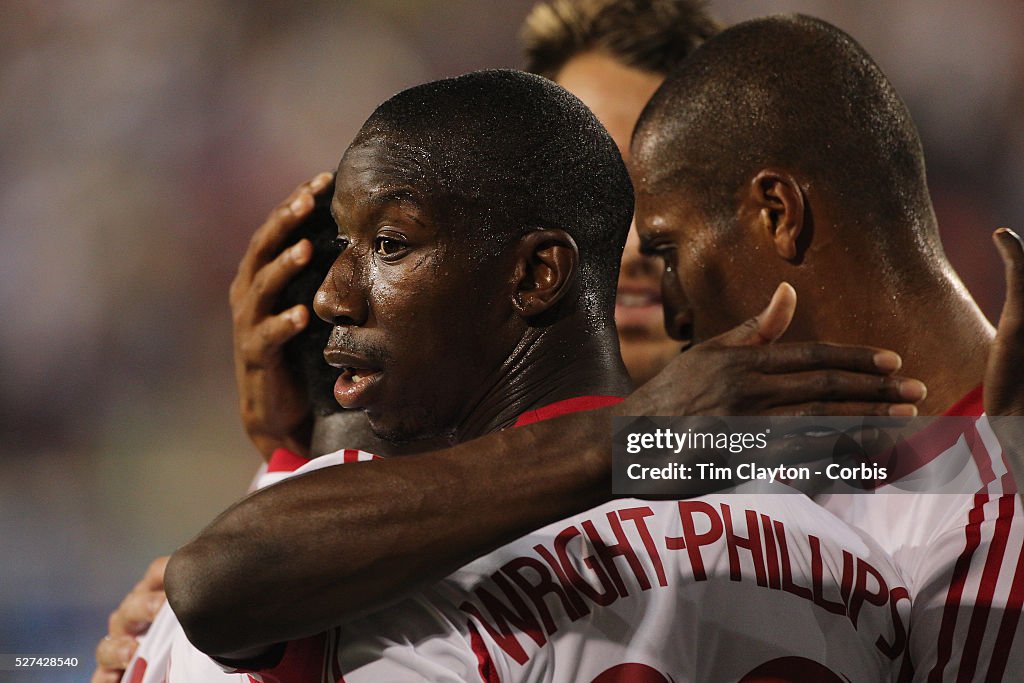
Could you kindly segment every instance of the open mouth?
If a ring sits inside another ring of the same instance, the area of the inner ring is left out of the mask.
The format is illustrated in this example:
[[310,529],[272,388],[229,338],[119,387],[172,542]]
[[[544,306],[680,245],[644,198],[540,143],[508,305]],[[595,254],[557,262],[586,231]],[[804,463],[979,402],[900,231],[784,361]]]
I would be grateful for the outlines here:
[[646,290],[619,290],[616,301],[616,305],[628,308],[634,308],[652,306],[661,306],[661,300],[660,291]]
[[368,402],[366,395],[371,388],[376,385],[382,375],[382,371],[376,369],[351,366],[344,366],[335,384],[334,391],[335,398],[342,407],[349,409],[364,407]]
[[332,366],[341,371],[335,383],[334,390],[335,398],[341,406],[348,409],[364,407],[369,401],[367,395],[379,382],[383,372],[379,365],[363,356],[344,350],[333,345],[329,342],[324,354],[326,361]]
[[660,289],[643,287],[619,287],[616,298],[615,319],[620,332],[626,336],[643,338],[652,335],[657,337],[663,326],[662,302]]

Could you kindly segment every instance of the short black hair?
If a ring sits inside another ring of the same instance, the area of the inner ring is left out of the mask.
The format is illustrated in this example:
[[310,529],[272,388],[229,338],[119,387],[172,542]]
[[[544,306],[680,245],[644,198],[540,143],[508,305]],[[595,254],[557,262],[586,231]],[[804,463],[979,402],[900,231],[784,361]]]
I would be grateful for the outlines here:
[[333,185],[317,195],[313,211],[288,237],[282,251],[304,239],[310,240],[314,252],[309,263],[285,285],[275,302],[272,312],[280,312],[299,304],[306,306],[310,311],[308,326],[285,344],[282,353],[289,368],[306,388],[312,410],[318,416],[326,416],[343,410],[334,397],[333,388],[338,372],[327,365],[323,353],[333,327],[311,312],[315,294],[340,252],[337,242],[337,226],[330,213],[329,206],[333,192]]
[[423,165],[423,181],[430,194],[457,208],[448,218],[472,226],[466,237],[481,240],[481,248],[492,256],[499,254],[510,240],[537,229],[562,229],[571,235],[579,247],[583,306],[590,321],[609,322],[612,316],[619,262],[633,212],[633,192],[628,173],[614,142],[590,110],[574,96],[545,78],[513,70],[485,70],[417,86],[399,93],[378,107],[365,123],[352,145],[376,139],[407,146]]
[[855,40],[833,25],[811,17],[795,15],[762,18],[735,25],[707,41],[667,79],[643,111],[634,134],[634,153],[650,174],[648,180],[653,191],[684,188],[709,219],[720,224],[734,220],[737,191],[760,169],[772,164],[805,173],[829,192],[859,225],[890,226],[895,222],[934,227],[920,139],[907,108],[878,66]]
[[527,62],[526,70],[555,80],[559,72],[570,59],[584,52],[595,51],[608,55],[624,65],[665,76],[704,41],[722,29],[720,24],[707,13],[702,0],[541,0],[532,9],[524,22],[521,37]]

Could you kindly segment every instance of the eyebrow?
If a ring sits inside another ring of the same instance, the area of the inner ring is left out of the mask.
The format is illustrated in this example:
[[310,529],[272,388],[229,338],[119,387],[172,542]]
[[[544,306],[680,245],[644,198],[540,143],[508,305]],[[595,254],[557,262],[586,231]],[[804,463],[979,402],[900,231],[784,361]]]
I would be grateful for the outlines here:
[[[422,210],[422,203],[419,192],[412,188],[405,186],[392,188],[378,193],[373,193],[367,201],[374,211],[389,203],[396,202],[403,202],[413,204],[417,210]],[[332,201],[329,207],[330,213],[336,224],[340,227],[343,224],[336,212],[336,204]]]
[[380,193],[372,195],[369,200],[370,204],[376,207],[392,202],[408,202],[413,204],[420,208],[422,203],[419,192],[410,187],[403,186],[387,190]]

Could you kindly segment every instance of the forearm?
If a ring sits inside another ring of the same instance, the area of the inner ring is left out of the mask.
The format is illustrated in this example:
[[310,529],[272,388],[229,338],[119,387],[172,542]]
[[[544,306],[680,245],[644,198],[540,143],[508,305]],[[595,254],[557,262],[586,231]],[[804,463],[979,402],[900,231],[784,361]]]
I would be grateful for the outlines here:
[[475,558],[531,530],[604,502],[610,497],[610,433],[612,412],[608,409],[567,416],[495,434],[433,454],[327,468],[283,482],[236,504],[172,557],[166,576],[167,596],[191,640],[207,653],[224,656],[318,632],[360,613],[376,609],[446,575]]

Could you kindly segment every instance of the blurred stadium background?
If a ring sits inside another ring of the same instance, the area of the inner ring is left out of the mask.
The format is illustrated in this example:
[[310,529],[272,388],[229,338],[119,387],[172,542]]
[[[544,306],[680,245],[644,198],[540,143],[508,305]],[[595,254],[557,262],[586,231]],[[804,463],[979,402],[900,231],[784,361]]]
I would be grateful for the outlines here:
[[[236,418],[226,289],[250,234],[270,208],[302,180],[334,165],[365,117],[387,96],[416,83],[480,68],[521,65],[515,33],[533,0],[371,0],[242,3],[222,1],[26,0],[0,6],[0,302],[5,323],[0,326],[0,431],[6,452],[0,462],[0,654],[43,654],[80,657],[78,670],[0,674],[0,680],[85,680],[91,671],[93,647],[105,632],[107,615],[155,556],[170,552],[243,492],[258,462]],[[990,317],[999,314],[1003,275],[988,234],[1000,224],[1024,229],[1024,5],[1017,0],[771,1],[715,0],[711,12],[727,23],[762,14],[796,10],[820,16],[851,32],[873,54],[902,93],[922,130],[931,183],[947,250]]]

